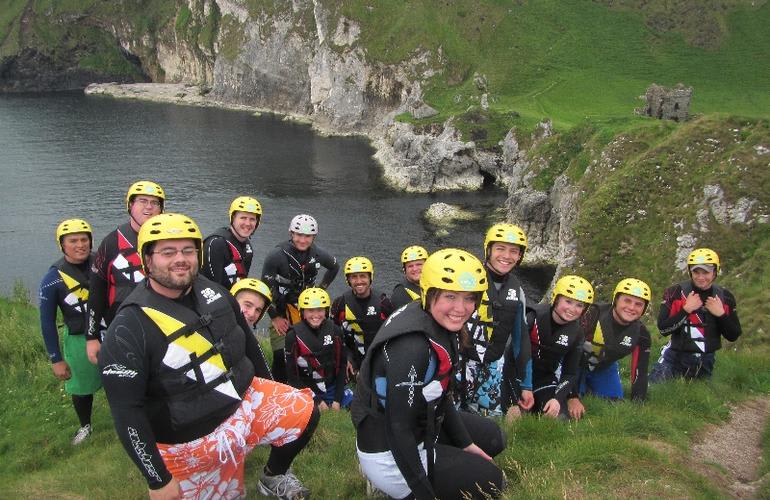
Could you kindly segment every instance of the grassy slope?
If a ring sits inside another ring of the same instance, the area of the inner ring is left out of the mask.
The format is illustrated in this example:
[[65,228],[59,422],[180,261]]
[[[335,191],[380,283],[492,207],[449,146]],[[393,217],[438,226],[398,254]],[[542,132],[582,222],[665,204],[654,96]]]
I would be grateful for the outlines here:
[[[465,113],[469,107],[478,106],[480,93],[473,81],[474,72],[487,77],[491,114],[502,114],[508,127],[517,124],[526,128],[545,117],[551,118],[558,128],[568,128],[580,123],[587,117],[597,120],[619,117],[630,120],[633,108],[643,103],[637,99],[651,82],[667,85],[683,82],[695,88],[692,111],[696,113],[726,112],[748,116],[766,116],[770,105],[770,76],[763,69],[770,60],[770,4],[751,9],[746,2],[736,2],[725,19],[716,14],[727,30],[720,45],[713,49],[698,48],[684,42],[694,27],[685,25],[680,31],[657,32],[648,27],[643,13],[632,9],[610,9],[596,2],[572,0],[546,0],[534,2],[445,2],[404,2],[397,8],[390,3],[371,6],[370,2],[347,0],[341,10],[343,14],[362,23],[361,43],[372,59],[393,62],[403,59],[419,47],[442,51],[445,57],[444,70],[426,90],[427,102],[442,112],[435,120]],[[502,125],[489,133],[498,136],[508,130]],[[648,5],[666,6],[667,2],[653,2]],[[521,115],[518,119],[509,116],[513,110]]]
[[[721,352],[717,374],[711,383],[675,382],[653,387],[649,401],[643,405],[628,403],[613,404],[591,398],[585,400],[590,416],[580,423],[561,423],[529,417],[505,426],[510,447],[497,459],[512,483],[505,498],[555,498],[567,495],[574,498],[671,496],[708,499],[720,495],[719,488],[687,467],[687,451],[692,439],[706,423],[717,423],[728,417],[728,405],[770,390],[770,374],[766,369],[768,356],[765,349]],[[37,314],[31,306],[0,299],[0,389],[7,397],[0,399],[0,451],[4,458],[0,471],[0,498],[143,498],[146,494],[143,480],[124,452],[113,432],[108,408],[101,392],[96,396],[94,422],[96,432],[88,443],[73,449],[68,442],[77,425],[68,397],[51,375],[37,327]],[[325,414],[312,443],[295,463],[295,470],[312,490],[315,498],[363,498],[364,482],[358,474],[352,425],[346,412],[338,414]],[[266,461],[267,450],[259,447],[247,461],[247,482],[253,497],[260,466]],[[622,375],[625,382],[629,373],[624,365]]]

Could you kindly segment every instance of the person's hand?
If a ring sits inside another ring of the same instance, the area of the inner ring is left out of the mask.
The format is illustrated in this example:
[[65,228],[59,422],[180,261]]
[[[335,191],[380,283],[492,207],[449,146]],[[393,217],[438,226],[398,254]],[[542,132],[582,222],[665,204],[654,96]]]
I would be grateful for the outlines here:
[[59,380],[65,381],[71,378],[70,366],[63,360],[52,364],[52,370],[55,377]]
[[523,410],[531,410],[533,407],[535,402],[534,399],[533,392],[529,390],[522,390],[521,398],[519,399],[518,404]]
[[475,444],[473,443],[465,448],[464,447],[464,451],[477,455],[491,462],[493,459],[480,448]]
[[176,500],[182,498],[182,492],[178,481],[174,478],[173,478],[168,484],[161,488],[156,490],[149,489],[149,498],[152,500]]
[[323,401],[322,401],[318,404],[318,408],[320,411],[324,411],[328,409],[330,407]]
[[354,381],[357,374],[357,372],[351,362],[352,361],[347,361],[346,369],[346,373],[348,380],[349,381]]
[[561,409],[560,403],[555,399],[551,399],[547,401],[543,408],[543,414],[549,417],[553,418],[557,418]]
[[572,398],[568,400],[568,410],[570,417],[576,420],[580,420],[585,413],[585,408],[579,398]]
[[506,421],[510,423],[511,422],[521,417],[521,410],[518,405],[511,405],[508,409],[506,413]]
[[696,310],[702,308],[703,304],[699,294],[692,290],[688,295],[684,304],[683,309],[689,314]]
[[335,402],[332,403],[331,408],[333,410],[338,411],[342,408],[341,407],[340,403],[335,401]]
[[87,356],[90,362],[95,365],[98,363],[98,354],[100,351],[101,346],[101,342],[96,339],[91,340],[87,340],[86,344],[86,348]]
[[725,313],[723,302],[721,300],[718,296],[713,296],[707,298],[705,305],[706,310],[716,317],[722,317]]
[[290,326],[289,322],[285,317],[278,316],[270,320],[277,333],[281,336],[285,336]]

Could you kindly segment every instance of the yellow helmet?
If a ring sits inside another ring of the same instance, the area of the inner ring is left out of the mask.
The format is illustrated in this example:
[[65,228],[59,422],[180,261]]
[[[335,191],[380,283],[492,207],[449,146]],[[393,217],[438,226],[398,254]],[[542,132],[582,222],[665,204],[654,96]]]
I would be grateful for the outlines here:
[[299,295],[298,302],[298,310],[317,308],[327,308],[331,307],[331,300],[329,294],[324,289],[315,287],[306,289]]
[[696,248],[689,254],[687,259],[688,269],[696,265],[706,265],[710,264],[715,266],[715,271],[719,272],[720,264],[719,257],[715,251],[707,248]]
[[425,248],[421,246],[417,245],[413,245],[405,248],[401,255],[401,263],[405,264],[412,261],[418,260],[422,260],[427,259],[429,254]]
[[636,297],[646,301],[644,312],[646,312],[652,297],[651,289],[644,281],[634,278],[625,278],[618,283],[613,293],[612,300],[614,305],[617,295],[620,293]]
[[87,233],[92,243],[93,238],[91,226],[84,219],[68,219],[63,221],[57,226],[56,233],[56,239],[59,247],[63,252],[62,241],[62,237],[68,234]]
[[198,258],[199,266],[202,261],[202,235],[196,223],[191,219],[185,215],[172,213],[165,213],[151,217],[142,225],[138,234],[138,250],[143,268],[145,265],[144,257],[145,253],[144,249],[146,245],[159,241],[173,239],[192,239],[196,241],[196,246],[198,250]]
[[259,218],[262,214],[262,209],[261,205],[257,199],[249,196],[241,196],[234,199],[231,204],[229,210],[229,215],[231,222],[235,212],[240,211],[250,213],[255,215]]
[[593,303],[594,297],[594,291],[592,285],[582,277],[574,275],[567,275],[560,278],[556,283],[552,292],[551,305],[555,303],[557,296],[562,295],[569,298],[583,302],[589,305]]
[[252,278],[245,278],[238,281],[232,286],[230,291],[233,296],[235,296],[240,292],[244,290],[255,292],[265,298],[266,301],[265,306],[265,311],[272,301],[272,295],[268,286],[260,280]]
[[130,186],[127,192],[126,199],[126,207],[127,211],[130,211],[131,200],[134,196],[141,195],[153,196],[159,198],[161,205],[161,211],[163,211],[165,199],[165,193],[161,186],[154,182],[150,181],[137,181]]
[[370,273],[370,279],[373,283],[374,271],[373,264],[368,258],[360,256],[350,258],[345,264],[344,269],[344,274],[346,277],[350,274],[357,273]]
[[484,252],[485,258],[488,257],[489,247],[492,242],[500,242],[513,244],[521,246],[522,251],[522,259],[527,246],[527,239],[525,234],[521,228],[513,224],[507,223],[499,223],[490,227],[486,234],[484,245]]
[[487,288],[487,280],[486,273],[482,264],[478,259],[467,251],[455,248],[449,248],[437,251],[430,255],[423,265],[420,281],[420,285],[423,307],[425,309],[428,291],[432,288],[454,291],[477,292],[484,292]]

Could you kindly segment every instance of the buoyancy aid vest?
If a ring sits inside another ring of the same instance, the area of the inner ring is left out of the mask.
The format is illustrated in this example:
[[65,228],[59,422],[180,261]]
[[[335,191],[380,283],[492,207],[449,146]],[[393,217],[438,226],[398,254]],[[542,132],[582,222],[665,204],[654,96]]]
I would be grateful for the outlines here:
[[559,326],[556,331],[552,331],[552,308],[550,304],[538,304],[527,309],[528,315],[533,320],[528,324],[531,347],[531,354],[533,362],[533,370],[543,373],[555,373],[565,356],[570,350],[581,338],[583,333],[577,320]]
[[325,319],[315,332],[303,321],[292,326],[296,337],[296,347],[295,356],[296,366],[287,369],[296,369],[299,377],[306,382],[315,386],[314,392],[318,394],[325,394],[329,385],[336,383],[337,369],[340,365],[342,354],[342,342],[339,331],[331,320]]
[[320,264],[316,258],[313,244],[305,253],[308,257],[307,262],[300,262],[295,255],[297,251],[290,240],[281,243],[277,246],[287,258],[287,267],[284,272],[288,271],[287,275],[277,274],[275,279],[278,284],[278,289],[279,295],[284,296],[286,304],[296,304],[300,293],[307,288],[314,286]]
[[207,244],[210,239],[219,237],[224,239],[229,250],[230,262],[225,266],[224,271],[230,286],[234,284],[238,281],[247,277],[251,263],[253,253],[249,238],[243,242],[239,241],[228,227],[222,227],[207,237],[204,243],[204,248],[207,248]]
[[351,289],[342,294],[345,306],[345,319],[342,324],[343,328],[352,333],[358,355],[363,358],[376,334],[379,329],[386,319],[385,315],[381,307],[384,294],[375,289],[371,289],[371,292],[368,298],[361,302],[353,293]]
[[[618,324],[613,321],[612,312],[613,304],[598,304],[598,319],[592,331],[586,332],[582,365],[592,371],[598,368],[603,368],[616,361],[634,352],[638,352],[637,347],[640,341],[642,324],[638,320],[617,330]],[[634,359],[631,365],[635,365]],[[635,372],[632,366],[632,374]]]
[[181,428],[205,419],[229,406],[236,408],[254,376],[254,367],[245,354],[245,333],[239,325],[234,309],[226,297],[228,293],[225,289],[200,275],[194,282],[191,293],[195,302],[195,311],[172,300],[159,295],[145,286],[137,287],[120,308],[137,307],[147,320],[149,330],[154,330],[166,339],[167,345],[157,375],[151,378],[148,388],[148,406],[163,405],[167,406],[173,428]]
[[423,334],[431,350],[431,354],[425,380],[417,380],[416,372],[411,383],[413,387],[424,387],[434,382],[440,385],[442,396],[428,404],[429,408],[439,406],[441,402],[452,390],[453,375],[457,360],[458,347],[456,335],[449,334],[449,349],[436,339],[439,337],[438,326],[429,314],[424,311],[419,303],[412,302],[391,315],[378,333],[362,363],[356,387],[356,396],[351,406],[351,417],[356,427],[368,416],[379,418],[384,416],[384,405],[387,395],[385,389],[387,381],[383,379],[375,379],[372,369],[373,354],[387,342],[404,334],[417,333]]
[[143,281],[145,277],[137,247],[138,235],[131,226],[129,222],[116,228],[117,248],[118,253],[109,263],[108,286],[108,306],[115,312],[120,303],[124,301],[137,285]]
[[421,296],[421,291],[418,284],[413,283],[407,279],[403,279],[402,282],[396,285],[396,288],[400,287],[404,289],[404,290],[413,301],[419,300]]
[[[439,327],[428,313],[423,310],[420,303],[412,302],[391,315],[376,336],[361,366],[356,387],[356,396],[351,405],[351,417],[357,429],[366,418],[384,419],[387,379],[373,377],[372,368],[373,353],[377,352],[387,341],[405,334],[418,333],[424,335],[431,352],[424,380],[418,380],[415,369],[410,380],[403,383],[409,386],[410,391],[420,389],[426,400],[426,416],[424,422],[424,444],[428,460],[427,474],[430,481],[433,481],[433,449],[435,440],[439,433],[444,414],[443,410],[444,404],[453,404],[452,397],[454,373],[458,358],[457,335],[449,333],[448,349],[439,339]],[[433,399],[427,400],[426,394],[431,394]]]
[[[486,359],[485,355],[495,330],[500,334],[504,335],[506,340],[513,332],[519,308],[526,307],[523,290],[519,280],[513,273],[509,273],[499,290],[495,286],[489,271],[487,271],[488,281],[492,285],[484,292],[480,306],[469,321],[468,327],[475,350],[476,361],[491,362],[502,357],[503,351],[495,352],[495,359]],[[468,354],[466,349],[464,356]]]
[[[672,349],[692,353],[698,353],[713,352],[721,348],[721,336],[718,332],[715,317],[706,311],[704,307],[689,313],[681,328],[682,335],[672,336],[670,341]],[[688,296],[694,289],[691,281],[679,283],[680,295],[670,304],[669,317],[673,317],[682,310]],[[732,312],[725,298],[724,289],[718,285],[712,284],[711,289],[711,295],[719,297],[722,302],[726,314]]]
[[[67,290],[67,294],[59,305],[62,312],[63,320],[70,334],[83,334],[88,324],[88,317],[87,304],[89,293],[89,278],[87,273],[79,267],[69,262],[63,257],[51,266],[55,267]],[[89,256],[86,262],[86,269],[90,268],[92,256]]]

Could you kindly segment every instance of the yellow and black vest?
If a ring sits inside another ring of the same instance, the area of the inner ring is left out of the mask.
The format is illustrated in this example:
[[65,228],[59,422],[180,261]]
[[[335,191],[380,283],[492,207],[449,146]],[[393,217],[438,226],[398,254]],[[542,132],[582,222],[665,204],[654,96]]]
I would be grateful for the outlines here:
[[238,324],[235,310],[227,298],[228,291],[205,278],[198,276],[191,290],[197,312],[183,305],[154,293],[145,286],[138,287],[126,300],[122,307],[138,307],[147,319],[148,329],[154,330],[164,337],[169,346],[163,356],[159,374],[150,381],[148,396],[150,405],[165,404],[168,408],[172,423],[176,429],[202,420],[228,406],[236,407],[254,377],[254,368],[245,351],[247,333]]
[[[68,292],[59,306],[62,312],[63,320],[69,331],[69,334],[83,334],[88,324],[88,317],[87,304],[89,293],[89,278],[86,272],[67,261],[63,257],[53,264],[66,287]],[[90,268],[90,263],[93,256],[89,256],[86,269]]]
[[593,370],[599,367],[604,367],[632,353],[639,343],[641,334],[641,322],[637,320],[629,325],[622,327],[612,320],[612,304],[600,304],[596,306],[599,312],[594,328],[586,332],[583,359],[583,366]]

